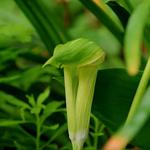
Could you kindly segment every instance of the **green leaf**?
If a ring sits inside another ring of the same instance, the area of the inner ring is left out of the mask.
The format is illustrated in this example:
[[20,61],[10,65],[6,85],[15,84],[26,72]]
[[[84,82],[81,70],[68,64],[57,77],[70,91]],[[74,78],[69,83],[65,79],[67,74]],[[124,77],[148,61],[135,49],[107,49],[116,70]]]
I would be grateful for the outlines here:
[[63,125],[59,127],[61,128],[58,128],[55,132],[50,138],[48,142],[42,146],[42,148],[43,150],[46,146],[47,147],[53,143],[50,142],[52,142],[58,138],[63,136],[64,134],[67,130],[67,124],[63,124]]
[[41,117],[41,122],[43,123],[47,117],[51,116],[53,113],[57,112],[58,109],[61,105],[62,107],[63,102],[53,101],[49,103],[45,106],[44,111]]
[[125,38],[125,58],[128,72],[132,75],[136,74],[138,71],[140,66],[141,52],[141,47],[144,30],[145,27],[149,16],[150,10],[150,1],[145,0],[136,8],[129,19],[129,20],[126,31]]
[[47,132],[49,130],[54,130],[58,129],[59,125],[60,124],[53,124],[55,125],[45,126],[44,124],[43,128],[43,132]]
[[[37,31],[41,38],[43,42],[49,51],[51,55],[53,50],[54,46],[60,43],[63,43],[66,39],[65,35],[63,35],[63,31],[60,31],[60,30],[57,26],[56,28],[57,24],[54,21],[44,5],[43,1],[39,0],[34,1],[26,0],[15,0],[16,3],[22,10],[31,22]],[[61,32],[61,34],[59,33]]]
[[[93,109],[93,113],[108,127],[113,131],[116,131],[125,121],[131,104],[139,82],[141,77],[141,72],[136,76],[132,77],[128,75],[126,71],[123,69],[110,69],[106,70],[103,70],[99,71],[96,84],[94,100]],[[142,148],[149,149],[150,149],[149,141],[150,135],[150,125],[149,127],[150,119],[144,126],[133,140],[132,143]]]
[[37,101],[37,106],[40,106],[42,103],[43,105],[43,103],[48,97],[50,93],[50,89],[48,88],[38,96]]
[[26,71],[23,72],[18,74],[20,78],[19,79],[14,81],[14,84],[20,85],[18,86],[21,87],[27,90],[31,85],[32,84],[36,81],[34,80],[38,80],[40,76],[41,75],[43,74],[43,70],[42,70],[40,65],[38,65],[34,67],[26,70]]
[[1,77],[0,79],[0,83],[8,83],[19,78],[19,76],[15,75],[14,76],[6,77]]
[[122,6],[129,11],[133,10],[132,9],[132,7],[129,1],[130,0],[118,0],[118,3]]
[[112,7],[112,9],[116,14],[120,20],[123,27],[125,28],[129,17],[129,13],[126,9],[116,2],[114,1],[109,1],[108,3],[107,1],[107,6],[108,4],[111,9]]
[[63,124],[51,137],[49,141],[50,142],[54,141],[56,139],[63,134],[65,134],[63,133],[67,131],[67,124]]
[[141,104],[140,104],[131,120],[124,125],[118,132],[117,134],[116,132],[116,136],[120,136],[122,138],[126,139],[126,141],[130,141],[140,130],[144,125],[145,123],[148,119],[150,115],[150,108],[149,110],[150,102],[150,87],[148,87],[147,91],[145,93],[144,97],[142,99]]
[[29,104],[33,107],[35,107],[36,103],[35,102],[34,96],[32,95],[30,96],[28,95],[26,96],[28,99]]
[[142,0],[128,0],[128,4],[129,2],[133,8],[135,8],[142,2],[144,1]]
[[[6,146],[10,148],[8,149],[12,149],[10,147],[11,145],[13,148],[15,143],[13,142],[16,142],[21,145],[23,145],[21,146],[29,150],[33,150],[35,147],[35,140],[34,136],[33,136],[26,131],[18,125],[17,126],[15,125],[16,126],[2,127],[0,129],[0,134],[1,132],[0,141],[0,148],[3,149],[4,148],[1,148],[4,145],[5,148]],[[27,144],[28,142],[28,146]],[[21,150],[23,150],[22,148]]]
[[4,92],[0,92],[0,95],[1,99],[12,105],[17,106],[23,108],[30,108],[30,106],[26,103],[21,100],[20,100],[13,96],[5,93]]
[[80,0],[83,5],[84,3],[84,6],[90,10],[100,21],[101,22],[110,30],[118,40],[119,41],[122,43],[123,41],[123,34],[124,34],[122,29],[118,25],[114,19],[114,16],[113,19],[111,15],[110,17],[110,11],[108,14],[108,11],[105,11],[97,5],[91,0]]
[[[7,47],[11,45],[11,46],[18,43],[24,43],[31,42],[32,40],[33,35],[35,34],[34,30],[25,17],[19,10],[16,6],[15,2],[12,0],[1,1],[0,3],[0,47]],[[13,27],[13,31],[12,29]]]
[[16,120],[0,120],[0,127],[13,126],[20,125],[18,124],[26,123],[24,121]]
[[44,66],[50,64],[51,64],[58,67],[62,65],[62,66],[69,65],[79,66],[79,67],[87,65],[96,65],[93,63],[103,62],[104,58],[105,55],[103,50],[99,47],[99,45],[87,39],[81,38],[75,40],[67,42],[68,43],[58,45],[56,48],[55,48],[53,57],[48,60],[44,65]]

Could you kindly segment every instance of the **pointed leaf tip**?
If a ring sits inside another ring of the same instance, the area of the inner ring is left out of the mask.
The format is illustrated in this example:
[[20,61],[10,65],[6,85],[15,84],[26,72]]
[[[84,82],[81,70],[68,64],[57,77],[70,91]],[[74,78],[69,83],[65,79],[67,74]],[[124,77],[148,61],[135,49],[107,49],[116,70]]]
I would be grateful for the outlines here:
[[44,68],[46,66],[50,64],[51,64],[52,60],[52,58],[51,58],[49,59],[48,59],[42,67]]
[[129,75],[134,76],[138,74],[138,70],[139,71],[137,66],[132,66],[128,68],[127,69],[127,70],[129,74]]

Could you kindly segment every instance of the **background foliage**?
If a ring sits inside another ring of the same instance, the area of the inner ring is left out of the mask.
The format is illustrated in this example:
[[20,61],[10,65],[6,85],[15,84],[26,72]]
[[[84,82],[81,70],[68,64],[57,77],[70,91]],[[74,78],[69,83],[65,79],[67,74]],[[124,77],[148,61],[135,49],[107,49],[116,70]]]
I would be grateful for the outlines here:
[[[68,138],[66,120],[65,102],[63,76],[62,70],[58,70],[53,67],[42,68],[42,66],[47,59],[52,56],[54,47],[60,43],[64,43],[72,39],[83,37],[94,41],[103,48],[107,55],[106,60],[99,72],[96,87],[92,112],[93,112],[90,129],[90,133],[86,143],[86,150],[101,149],[103,145],[109,138],[124,122],[126,118],[133,98],[135,93],[148,57],[150,44],[149,31],[150,22],[147,19],[144,28],[144,33],[140,36],[142,41],[140,48],[141,64],[140,68],[141,72],[133,77],[129,76],[125,70],[125,60],[127,59],[124,50],[125,44],[124,39],[131,35],[126,35],[128,24],[128,20],[142,1],[120,0],[116,1],[104,0],[99,8],[92,0],[70,0],[69,2],[65,0],[39,0],[35,1],[25,0],[6,0],[0,2],[0,136],[0,150],[11,149],[24,150],[26,149],[31,150],[36,148],[38,150],[60,150],[71,149],[71,145]],[[149,135],[150,129],[147,123],[128,146],[130,148],[137,146],[145,150],[150,148],[149,141]],[[137,19],[137,24],[140,23],[140,19]],[[130,33],[135,32],[132,28]],[[135,60],[132,54],[131,59]],[[133,35],[135,39],[138,35]]]

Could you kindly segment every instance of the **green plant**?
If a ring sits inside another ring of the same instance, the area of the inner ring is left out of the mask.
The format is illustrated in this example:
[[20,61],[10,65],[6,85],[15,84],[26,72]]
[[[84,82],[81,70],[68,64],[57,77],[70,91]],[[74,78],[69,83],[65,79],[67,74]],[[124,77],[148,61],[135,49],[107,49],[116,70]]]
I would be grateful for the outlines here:
[[[137,148],[146,150],[150,149],[149,140],[149,135],[150,131],[149,122],[149,73],[150,25],[149,19],[150,11],[150,0],[120,0],[116,1],[112,0],[69,0],[71,1],[61,0],[52,1],[46,0],[6,0],[0,2],[0,88],[0,150],[11,149],[23,150],[28,149],[47,150],[68,150],[72,149],[67,133],[67,127],[66,120],[68,120],[69,135],[73,132],[75,139],[70,136],[74,149],[94,150],[101,149],[110,150],[113,148],[116,150]],[[77,140],[76,133],[81,127],[85,132],[83,140]],[[42,65],[51,57],[47,63],[52,65],[42,68]],[[65,109],[65,90],[66,92],[67,116]],[[103,57],[101,57],[105,52],[106,60],[102,64]],[[65,70],[63,75],[62,68]],[[92,110],[91,121],[90,116]]]
[[[60,112],[64,111],[64,109],[59,107],[64,103],[56,101],[50,102],[45,105],[44,103],[49,95],[49,91],[48,87],[45,91],[38,96],[37,100],[36,102],[32,94],[32,96],[28,96],[27,95],[29,103],[22,102],[22,101],[15,98],[4,93],[1,93],[1,98],[4,100],[0,103],[2,104],[1,110],[2,109],[8,113],[14,113],[10,110],[16,109],[18,109],[19,114],[16,114],[17,119],[16,120],[14,115],[13,117],[15,118],[11,119],[7,120],[6,119],[2,119],[0,125],[1,127],[14,126],[16,125],[17,127],[20,124],[34,124],[36,128],[36,136],[34,137],[30,135],[28,138],[32,140],[31,141],[32,145],[36,144],[36,150],[41,150],[46,147],[48,143],[41,143],[40,140],[41,135],[51,130],[55,130],[59,128],[59,124],[57,124],[51,125],[46,123],[46,119],[52,115],[54,114],[52,113]],[[21,144],[16,142],[16,148],[17,146],[19,150],[20,148],[18,147],[24,147]],[[9,107],[10,109],[9,111],[8,109]],[[4,138],[3,135],[2,138]]]
[[55,50],[54,52],[54,56],[47,61],[45,65],[50,64],[52,64],[58,67],[62,66],[64,69],[65,88],[66,90],[66,100],[67,112],[68,124],[69,136],[72,143],[73,149],[74,150],[81,150],[86,139],[88,134],[89,127],[90,113],[92,102],[94,92],[94,88],[98,69],[99,69],[99,65],[103,62],[105,56],[103,51],[94,43],[85,39],[78,39],[67,43],[63,45],[58,45]]

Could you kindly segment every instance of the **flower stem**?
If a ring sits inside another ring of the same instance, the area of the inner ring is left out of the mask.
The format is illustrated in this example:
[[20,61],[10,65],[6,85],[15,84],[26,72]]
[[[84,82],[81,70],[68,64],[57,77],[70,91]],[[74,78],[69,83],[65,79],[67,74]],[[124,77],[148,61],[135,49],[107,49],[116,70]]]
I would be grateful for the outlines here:
[[83,141],[81,144],[79,141],[79,143],[75,141],[76,142],[72,142],[72,144],[73,150],[82,150],[83,148]]
[[36,150],[40,150],[40,133],[41,135],[40,130],[41,128],[40,123],[40,119],[38,113],[36,116],[37,121],[36,122],[36,128],[37,132],[36,139]]
[[128,115],[126,122],[127,123],[131,121],[129,120],[131,120],[139,105],[141,101],[143,96],[149,80],[150,76],[150,56],[149,58],[145,68],[141,79],[135,95],[130,109]]

